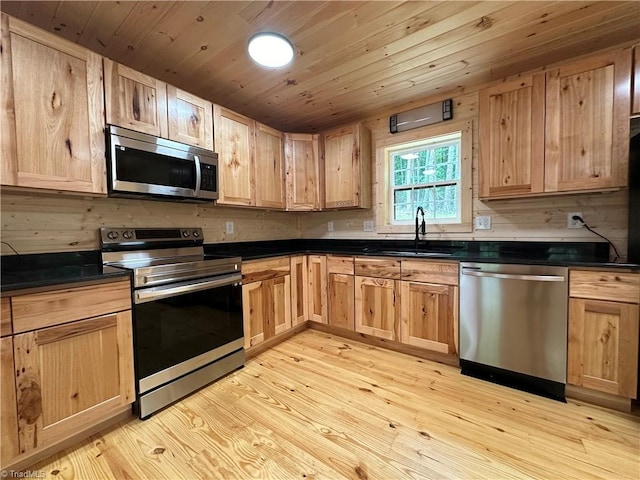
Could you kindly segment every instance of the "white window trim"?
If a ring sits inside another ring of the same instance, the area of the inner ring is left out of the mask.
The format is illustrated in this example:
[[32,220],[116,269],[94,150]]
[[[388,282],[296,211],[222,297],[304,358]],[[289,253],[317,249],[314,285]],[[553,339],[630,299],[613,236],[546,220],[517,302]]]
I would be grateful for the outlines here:
[[376,139],[375,149],[376,153],[376,202],[375,206],[376,232],[383,234],[401,234],[414,233],[414,224],[393,224],[390,200],[390,173],[387,150],[391,146],[418,141],[425,138],[442,136],[461,131],[460,172],[461,177],[460,188],[461,223],[452,223],[445,221],[439,221],[427,220],[427,232],[446,233],[463,233],[472,232],[472,120],[465,121],[451,121],[394,134],[390,134],[384,138]]

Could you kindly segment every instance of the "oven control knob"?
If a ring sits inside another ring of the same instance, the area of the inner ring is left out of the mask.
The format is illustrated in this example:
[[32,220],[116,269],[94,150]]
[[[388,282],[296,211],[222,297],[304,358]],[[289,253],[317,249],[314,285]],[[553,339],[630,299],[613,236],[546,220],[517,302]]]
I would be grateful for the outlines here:
[[112,240],[113,240],[117,239],[119,235],[118,232],[114,231],[110,231],[109,233],[108,231],[107,237]]
[[185,238],[190,236],[190,233],[189,232],[185,230],[185,231],[182,232],[183,237],[185,237]]
[[123,232],[123,238],[126,239],[131,239],[132,237],[132,232],[128,231],[124,231],[126,232]]
[[194,236],[192,237],[198,238],[200,236],[199,231],[195,230],[194,230],[192,234]]

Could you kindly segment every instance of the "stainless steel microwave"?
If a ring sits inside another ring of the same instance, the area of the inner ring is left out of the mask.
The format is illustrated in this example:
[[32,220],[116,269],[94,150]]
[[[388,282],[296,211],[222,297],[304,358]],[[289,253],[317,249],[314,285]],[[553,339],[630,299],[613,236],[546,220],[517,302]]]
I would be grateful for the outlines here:
[[106,128],[107,142],[107,158],[108,190],[109,196],[132,197],[189,202],[211,202],[218,198],[218,157],[216,153],[196,147],[110,125]]

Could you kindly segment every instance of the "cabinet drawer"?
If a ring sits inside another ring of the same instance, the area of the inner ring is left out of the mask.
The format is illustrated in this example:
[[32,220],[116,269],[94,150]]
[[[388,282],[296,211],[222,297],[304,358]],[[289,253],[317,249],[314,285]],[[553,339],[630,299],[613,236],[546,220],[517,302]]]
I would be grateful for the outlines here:
[[10,299],[6,297],[1,299],[0,324],[0,336],[4,336],[12,334],[11,304]]
[[429,283],[451,285],[456,286],[459,282],[459,275],[458,277],[459,265],[457,262],[441,262],[426,260],[401,260],[401,279]]
[[354,258],[349,256],[330,256],[330,254],[327,258],[327,269],[328,273],[332,273],[348,275],[354,275]]
[[271,279],[290,274],[290,261],[289,257],[277,257],[277,258],[253,261],[243,263],[241,268],[243,277],[243,283],[249,283]]
[[11,297],[14,329],[14,333],[19,333],[73,321],[131,309],[131,296],[130,283],[128,279],[104,284],[86,286],[46,292]]
[[640,301],[640,274],[620,272],[604,272],[572,270],[570,273],[570,284],[569,289],[571,297],[605,300],[638,304]]
[[396,260],[388,258],[373,257],[360,257],[355,259],[355,275],[362,276],[383,278],[396,279],[400,279],[400,260]]

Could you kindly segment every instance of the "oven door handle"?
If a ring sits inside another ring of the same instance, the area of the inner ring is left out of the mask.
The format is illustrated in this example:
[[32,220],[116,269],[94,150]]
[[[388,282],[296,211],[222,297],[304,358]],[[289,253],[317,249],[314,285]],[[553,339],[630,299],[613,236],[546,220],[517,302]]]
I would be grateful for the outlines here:
[[134,294],[134,300],[135,304],[139,304],[189,293],[236,284],[241,284],[242,276],[241,272],[236,274],[225,275],[214,279],[197,282],[192,281],[166,286],[153,287],[135,291]]

